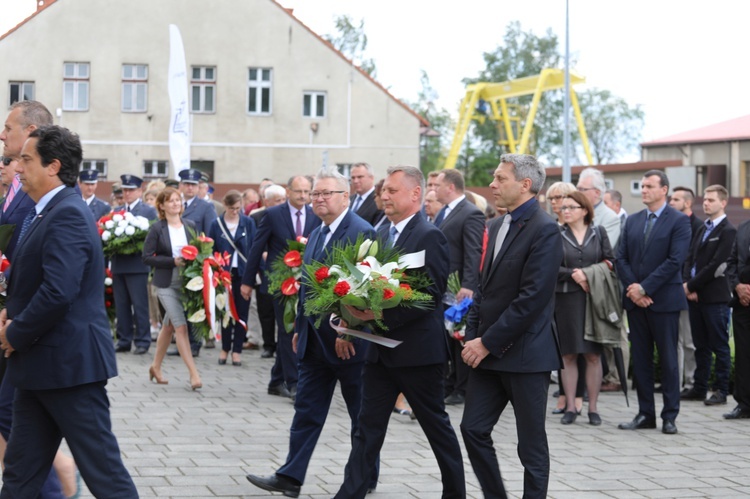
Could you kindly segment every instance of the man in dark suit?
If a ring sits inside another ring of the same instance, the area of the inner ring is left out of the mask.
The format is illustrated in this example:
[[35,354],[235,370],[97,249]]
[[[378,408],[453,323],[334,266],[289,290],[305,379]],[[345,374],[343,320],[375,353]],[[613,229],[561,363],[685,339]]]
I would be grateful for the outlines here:
[[[202,233],[207,233],[212,223],[217,217],[213,204],[198,197],[199,188],[199,183],[201,179],[201,172],[195,169],[187,169],[179,172],[180,182],[179,187],[183,197],[184,205],[184,211],[182,217],[195,223],[196,236]],[[188,328],[190,340],[191,350],[193,357],[198,357],[202,345],[202,340],[196,337],[192,327],[188,322]],[[166,354],[172,356],[180,355],[177,349],[173,348]]]
[[[4,129],[0,133],[0,140],[4,142],[3,157],[12,159],[18,159],[23,145],[32,131],[42,126],[51,125],[53,122],[51,114],[44,105],[36,101],[19,101],[11,106],[11,110],[6,120]],[[22,189],[22,183],[15,171],[16,163],[9,162],[9,165],[5,165],[1,174],[2,181],[6,186],[6,196],[3,203],[0,218],[0,224],[15,224],[16,228],[5,251],[6,256],[10,261],[19,237],[21,223],[35,204]]]
[[[148,301],[148,276],[151,269],[144,264],[140,253],[129,255],[114,254],[111,258],[111,266],[117,323],[117,341],[116,352],[130,352],[132,345],[135,345],[134,353],[140,355],[147,353],[151,343]],[[128,212],[135,216],[142,216],[153,222],[157,217],[155,209],[141,201],[143,180],[135,175],[124,174],[120,176],[125,204],[116,208],[114,211],[123,213]]]
[[110,204],[98,198],[95,195],[98,182],[98,171],[93,169],[81,171],[79,175],[79,185],[83,199],[90,209],[96,222],[103,216],[109,213],[111,210]]
[[126,499],[139,497],[137,491],[122,462],[118,443],[111,429],[108,399],[105,388],[108,379],[117,375],[115,357],[103,302],[104,272],[101,244],[93,219],[74,189],[82,152],[78,137],[66,129],[50,126],[32,131],[23,148],[18,169],[26,192],[37,204],[22,223],[22,232],[9,279],[7,308],[0,313],[0,345],[9,361],[8,377],[17,390],[14,405],[14,423],[4,462],[2,498],[36,497],[48,473],[62,438],[66,439],[87,486],[94,496]]
[[[339,337],[329,324],[329,316],[323,317],[319,328],[314,326],[317,317],[311,317],[304,314],[304,305],[307,288],[303,280],[299,293],[300,302],[293,341],[299,361],[299,374],[298,387],[295,403],[295,413],[290,432],[289,453],[285,464],[272,475],[265,477],[246,475],[249,481],[262,489],[284,493],[287,497],[297,497],[304,480],[309,462],[326,420],[336,385],[338,380],[352,422],[352,439],[357,429],[357,419],[361,403],[361,381],[362,367],[368,346],[366,341],[357,339],[349,342]],[[337,172],[321,171],[316,177],[311,197],[315,214],[321,218],[324,224],[311,232],[303,262],[310,265],[314,260],[323,261],[333,244],[351,244],[360,236],[374,240],[375,233],[372,227],[349,209],[349,181]],[[375,469],[369,487],[374,489],[377,482],[377,469]],[[341,352],[343,358],[337,357],[337,352]]]
[[739,225],[731,253],[727,261],[726,275],[730,288],[733,292],[733,296],[729,304],[732,309],[733,336],[735,345],[734,380],[734,388],[733,395],[737,404],[733,410],[722,415],[726,419],[750,419],[750,221],[745,221]]
[[[299,236],[308,237],[312,230],[320,225],[320,220],[313,212],[308,203],[312,185],[308,178],[303,176],[294,176],[288,181],[287,192],[288,202],[268,209],[259,224],[243,277],[241,291],[248,300],[256,283],[256,276],[261,266],[263,253],[267,253],[267,269],[277,257],[288,249],[288,240],[294,240]],[[268,394],[289,397],[293,397],[297,388],[297,360],[292,348],[292,334],[286,333],[283,320],[283,307],[278,299],[273,300],[278,332],[276,356],[268,389]]]
[[639,412],[631,422],[618,425],[620,429],[628,430],[656,428],[653,364],[653,346],[656,341],[662,369],[661,375],[664,405],[661,413],[663,434],[677,434],[675,420],[679,412],[680,400],[680,388],[677,358],[678,324],[680,311],[688,307],[682,284],[682,268],[688,251],[691,234],[689,218],[667,205],[669,181],[663,171],[649,169],[641,180],[642,199],[647,208],[627,218],[616,262],[617,273],[625,290],[623,300],[628,316],[632,348],[633,372],[638,394]]
[[[384,210],[391,222],[379,231],[380,240],[390,240],[402,255],[424,251],[424,267],[413,270],[426,272],[433,283],[425,290],[433,297],[435,308],[428,310],[409,307],[397,307],[383,311],[383,320],[388,329],[377,333],[402,342],[393,349],[374,344],[369,347],[363,374],[363,399],[358,421],[359,426],[345,470],[344,481],[336,496],[341,499],[362,498],[367,494],[373,468],[385,438],[388,423],[399,393],[404,394],[429,442],[442,475],[443,498],[460,498],[466,495],[463,465],[459,444],[444,405],[444,367],[448,353],[447,341],[444,332],[442,298],[446,287],[449,259],[447,242],[442,232],[424,219],[421,211],[424,188],[424,177],[419,169],[411,166],[397,166],[389,168],[381,193]],[[350,313],[362,320],[374,319],[371,311],[362,311],[349,307]]]
[[[693,237],[689,254],[683,268],[684,291],[688,300],[692,336],[695,347],[696,368],[693,387],[686,393],[681,394],[682,400],[701,400],[707,405],[726,404],[731,366],[731,353],[729,345],[729,304],[731,293],[724,271],[736,236],[736,230],[726,217],[725,210],[728,199],[728,191],[721,185],[711,185],[705,189],[703,207],[707,220]],[[712,396],[706,400],[713,355],[716,355],[716,379]]]
[[506,497],[505,491],[491,435],[493,427],[509,402],[513,405],[518,436],[518,454],[524,469],[524,498],[542,498],[546,496],[549,479],[549,452],[545,428],[547,396],[551,371],[560,369],[561,361],[558,345],[552,326],[555,286],[562,257],[562,242],[557,224],[540,207],[535,197],[545,182],[545,170],[532,155],[504,154],[501,159],[491,184],[496,207],[510,211],[490,224],[487,251],[474,303],[469,315],[462,358],[471,367],[461,428],[468,455],[485,497]]
[[[434,191],[438,202],[444,204],[443,219],[438,226],[445,235],[449,245],[449,274],[457,272],[462,287],[455,298],[459,303],[466,298],[471,298],[478,289],[479,275],[479,265],[482,249],[482,242],[485,225],[483,212],[468,201],[464,193],[464,178],[460,171],[453,169],[442,170],[437,177]],[[446,405],[455,405],[464,403],[469,367],[461,360],[462,344],[453,338],[451,330],[448,335],[451,349],[450,362],[446,385]]]
[[372,166],[365,162],[352,165],[350,172],[350,176],[352,187],[355,193],[352,202],[351,209],[358,215],[373,226],[382,218],[383,212],[377,208],[375,201],[374,174]]

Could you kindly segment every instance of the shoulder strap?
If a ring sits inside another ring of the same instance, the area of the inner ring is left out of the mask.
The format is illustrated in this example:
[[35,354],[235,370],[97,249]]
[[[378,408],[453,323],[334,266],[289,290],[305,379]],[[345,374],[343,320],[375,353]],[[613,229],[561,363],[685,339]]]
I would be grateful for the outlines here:
[[[240,252],[234,243],[232,238],[231,238],[224,225],[223,221],[219,215],[217,217],[218,224],[224,236],[229,242],[240,259],[241,258],[246,264],[247,260],[246,257]],[[238,223],[238,230],[239,228],[239,221]]]

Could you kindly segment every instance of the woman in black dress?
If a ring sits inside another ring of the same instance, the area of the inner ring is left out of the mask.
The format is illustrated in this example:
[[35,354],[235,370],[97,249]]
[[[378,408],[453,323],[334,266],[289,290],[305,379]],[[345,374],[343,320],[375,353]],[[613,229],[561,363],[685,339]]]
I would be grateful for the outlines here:
[[586,361],[586,383],[589,399],[589,422],[593,425],[601,425],[601,419],[597,411],[597,401],[602,381],[601,345],[584,339],[585,316],[587,295],[589,288],[587,279],[582,269],[606,260],[613,261],[614,257],[606,232],[600,228],[592,225],[594,213],[593,207],[585,194],[575,191],[564,198],[561,209],[563,225],[561,232],[563,243],[563,262],[559,270],[556,293],[555,314],[563,359],[562,380],[566,395],[566,408],[561,423],[570,424],[576,420],[575,393],[578,377],[577,356],[582,353]]

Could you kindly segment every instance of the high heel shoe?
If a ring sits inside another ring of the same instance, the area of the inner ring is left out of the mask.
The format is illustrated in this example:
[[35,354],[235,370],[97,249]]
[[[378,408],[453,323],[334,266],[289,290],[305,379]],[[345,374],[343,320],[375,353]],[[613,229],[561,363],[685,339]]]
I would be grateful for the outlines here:
[[161,376],[157,376],[153,367],[149,367],[149,378],[152,383],[155,379],[157,384],[168,384],[168,380],[163,379]]
[[191,382],[191,389],[194,391],[196,391],[202,388],[202,382],[200,381],[196,382]]

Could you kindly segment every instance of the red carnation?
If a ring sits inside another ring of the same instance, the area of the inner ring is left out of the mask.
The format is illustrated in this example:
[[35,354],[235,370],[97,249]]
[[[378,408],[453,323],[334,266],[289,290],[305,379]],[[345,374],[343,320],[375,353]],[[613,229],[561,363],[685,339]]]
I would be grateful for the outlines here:
[[182,248],[181,253],[184,259],[190,261],[195,260],[199,253],[198,249],[194,246],[190,245],[187,245]]
[[283,295],[287,296],[291,296],[297,294],[299,290],[300,286],[299,282],[292,276],[284,281],[281,285],[281,291]]
[[404,289],[408,291],[408,290],[412,290],[411,289],[410,285],[405,283],[401,283],[399,286]]
[[302,258],[300,252],[295,250],[291,250],[285,254],[284,258],[284,262],[287,266],[292,268],[299,267],[302,263]]
[[386,300],[393,298],[395,296],[395,292],[391,289],[389,288],[387,288],[383,290],[383,299]]
[[336,295],[341,297],[347,295],[350,290],[350,286],[348,282],[344,281],[339,281],[336,285],[333,290]]
[[110,301],[105,301],[105,307],[110,308],[112,306],[112,302]]
[[322,267],[315,272],[315,277],[318,283],[320,283],[324,280],[329,277],[329,268],[327,267]]

